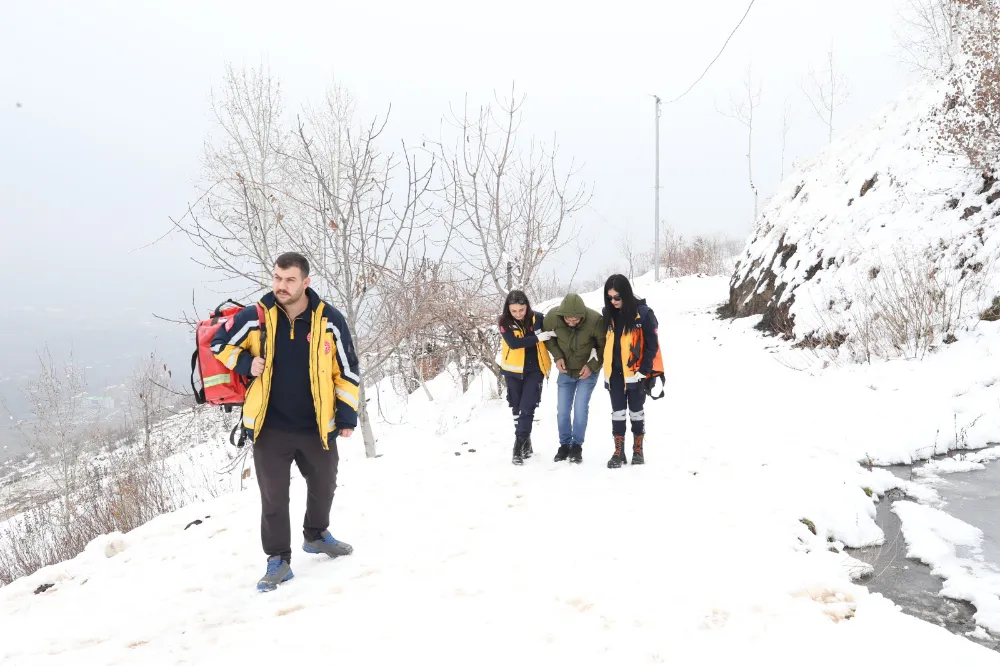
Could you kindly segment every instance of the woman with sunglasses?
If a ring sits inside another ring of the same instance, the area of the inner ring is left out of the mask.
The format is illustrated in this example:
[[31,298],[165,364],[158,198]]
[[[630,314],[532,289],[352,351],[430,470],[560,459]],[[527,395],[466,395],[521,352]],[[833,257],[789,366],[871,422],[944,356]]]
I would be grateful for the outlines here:
[[608,462],[608,468],[618,468],[628,462],[624,449],[627,414],[633,436],[633,465],[644,464],[643,442],[645,433],[644,408],[646,393],[645,380],[655,374],[662,374],[663,368],[658,339],[658,323],[653,312],[643,300],[635,297],[630,283],[624,275],[616,274],[608,278],[605,287],[604,325],[606,329],[604,360],[605,387],[609,390],[612,406],[612,429],[615,447],[614,454]]
[[522,291],[514,290],[507,295],[498,323],[502,339],[500,366],[506,382],[508,401],[514,418],[515,428],[515,440],[512,463],[519,465],[532,454],[530,438],[534,412],[540,402],[543,382],[548,375],[551,364],[548,351],[543,343],[555,335],[553,331],[543,332],[543,314],[533,312],[527,297]]

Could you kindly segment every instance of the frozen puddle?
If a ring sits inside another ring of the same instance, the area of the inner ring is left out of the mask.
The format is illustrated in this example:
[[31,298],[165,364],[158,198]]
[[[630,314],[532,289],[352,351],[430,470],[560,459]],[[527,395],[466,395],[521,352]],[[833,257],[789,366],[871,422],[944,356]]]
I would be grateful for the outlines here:
[[[992,636],[976,623],[989,626],[996,632],[997,584],[1000,580],[1000,524],[997,511],[1000,500],[1000,465],[992,463],[999,448],[940,458],[918,466],[891,466],[885,468],[899,478],[932,492],[934,499],[919,502],[898,489],[890,490],[878,504],[876,522],[886,535],[884,545],[845,550],[854,557],[871,565],[874,572],[858,581],[869,589],[890,599],[907,613],[943,627],[993,650],[1000,651],[1000,636]],[[975,603],[954,597],[972,598]],[[907,558],[908,551],[916,558]],[[904,537],[910,535],[910,544]]]

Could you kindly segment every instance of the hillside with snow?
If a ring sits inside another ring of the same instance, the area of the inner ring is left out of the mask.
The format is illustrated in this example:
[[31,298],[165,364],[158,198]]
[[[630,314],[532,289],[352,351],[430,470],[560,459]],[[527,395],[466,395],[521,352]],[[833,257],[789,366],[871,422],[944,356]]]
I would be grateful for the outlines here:
[[[554,377],[546,384],[533,438],[535,455],[521,467],[511,465],[510,413],[486,375],[463,394],[447,373],[410,396],[398,396],[386,381],[371,393],[380,458],[365,458],[360,437],[341,442],[341,463],[330,531],[355,547],[353,555],[335,560],[293,552],[295,578],[266,595],[254,589],[266,563],[259,544],[259,496],[251,476],[246,490],[195,503],[124,534],[102,536],[76,559],[48,567],[0,589],[0,664],[142,664],[328,661],[355,664],[401,663],[419,657],[436,664],[648,664],[741,663],[750,654],[767,655],[771,663],[841,664],[845,661],[1000,664],[997,652],[907,614],[857,581],[872,568],[844,551],[885,539],[873,517],[887,490],[898,487],[933,504],[933,493],[859,461],[908,459],[932,443],[935,416],[924,384],[910,380],[904,367],[830,369],[823,377],[791,368],[784,350],[753,333],[751,319],[721,321],[715,313],[726,278],[675,278],[654,285],[646,275],[636,288],[658,315],[667,376],[665,397],[647,404],[646,466],[613,470],[604,465],[612,450],[608,392],[595,390],[582,465],[551,462],[557,445]],[[932,513],[910,516],[921,551],[959,568],[962,561]],[[964,580],[961,592],[975,597],[978,624],[1000,632],[1000,601],[989,580]],[[295,526],[304,507],[305,484],[293,469],[291,514]],[[980,537],[971,526],[959,535],[966,547]],[[600,292],[585,295],[587,305],[600,306]],[[765,412],[781,426],[761,425]]]
[[[978,327],[981,314],[1000,293],[997,271],[1000,185],[991,175],[976,174],[961,161],[943,154],[936,136],[936,123],[944,108],[947,88],[943,83],[920,84],[861,126],[839,138],[785,180],[763,209],[731,279],[726,313],[738,316],[763,315],[762,328],[811,347],[845,348],[854,361],[896,355],[917,357]],[[919,339],[931,327],[940,333]],[[917,332],[902,330],[917,326]]]

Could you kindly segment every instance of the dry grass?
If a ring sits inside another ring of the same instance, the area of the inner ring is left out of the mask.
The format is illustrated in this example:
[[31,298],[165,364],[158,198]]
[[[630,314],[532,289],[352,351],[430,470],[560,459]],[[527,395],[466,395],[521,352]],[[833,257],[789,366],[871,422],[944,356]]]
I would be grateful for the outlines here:
[[832,309],[817,312],[825,334],[812,333],[805,340],[815,342],[814,347],[845,350],[855,362],[870,362],[874,359],[908,358],[919,359],[941,344],[955,341],[958,333],[989,286],[990,270],[960,273],[940,270],[930,253],[913,251],[902,246],[893,249],[892,258],[879,270],[870,272],[849,288],[841,289],[841,300],[847,304],[843,312]]

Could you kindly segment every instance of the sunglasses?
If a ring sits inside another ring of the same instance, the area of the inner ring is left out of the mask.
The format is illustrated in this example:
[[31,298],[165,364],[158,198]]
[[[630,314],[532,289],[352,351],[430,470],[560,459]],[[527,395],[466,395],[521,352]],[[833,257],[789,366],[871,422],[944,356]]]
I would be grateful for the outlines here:
[[620,302],[622,299],[620,294],[617,294],[609,297],[610,300],[614,302]]
[[510,304],[513,305],[527,305],[527,303],[525,299],[520,297],[515,297],[510,300]]

